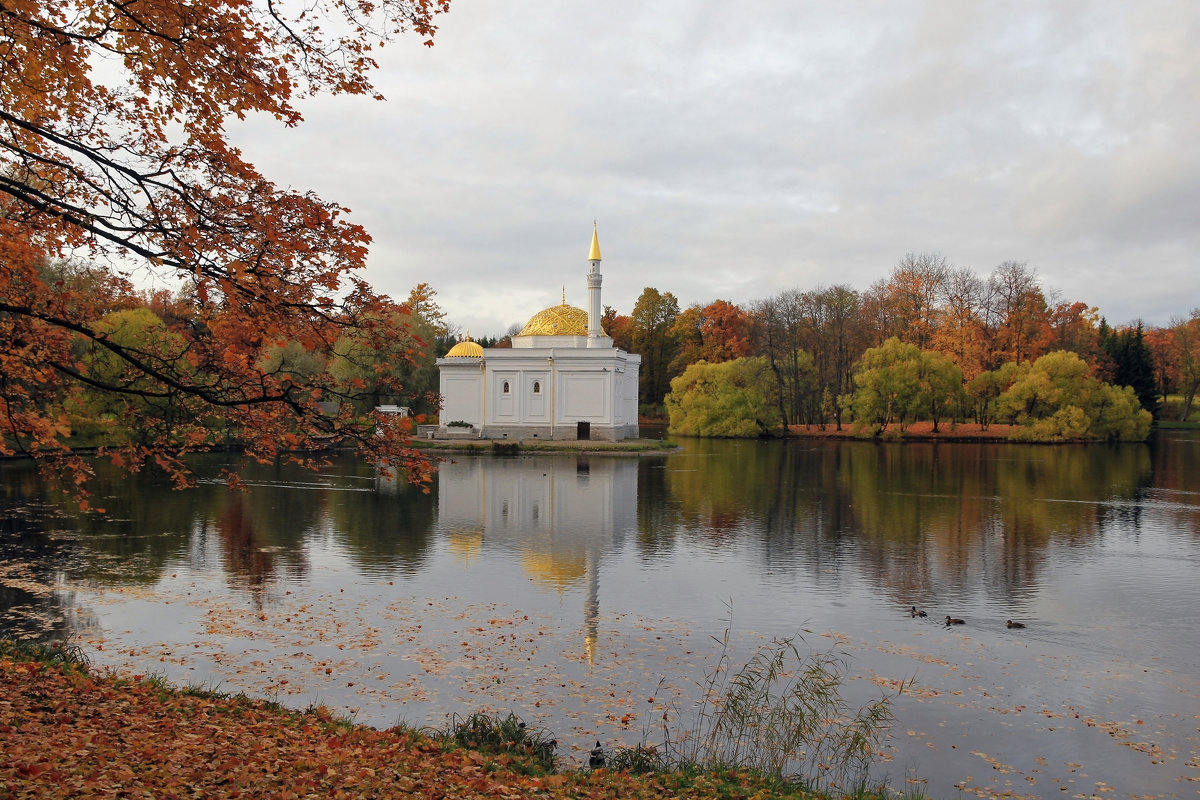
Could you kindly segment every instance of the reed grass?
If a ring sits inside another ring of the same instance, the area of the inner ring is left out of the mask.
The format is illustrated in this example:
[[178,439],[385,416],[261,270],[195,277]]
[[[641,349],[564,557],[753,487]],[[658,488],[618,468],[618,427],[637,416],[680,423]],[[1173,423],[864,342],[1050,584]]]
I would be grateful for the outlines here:
[[[812,790],[871,795],[870,768],[889,736],[894,717],[891,703],[909,684],[856,708],[842,695],[849,665],[845,657],[831,650],[807,650],[802,637],[777,638],[757,648],[746,663],[738,668],[731,662],[731,624],[717,640],[721,647],[718,663],[706,673],[694,713],[689,715],[674,707],[661,723],[662,745],[653,746],[643,743],[634,748],[618,748],[609,760],[633,771],[656,771],[660,769],[747,770],[779,781],[796,782]],[[690,720],[690,726],[676,728],[679,719]]]
[[55,665],[71,670],[88,668],[90,661],[83,648],[69,641],[41,642],[0,637],[0,656],[9,656],[50,665]]
[[452,715],[447,729],[433,732],[433,737],[465,748],[492,755],[506,754],[531,759],[534,766],[547,772],[554,772],[557,741],[541,728],[529,726],[513,713],[500,717],[477,711],[464,717],[457,714]]

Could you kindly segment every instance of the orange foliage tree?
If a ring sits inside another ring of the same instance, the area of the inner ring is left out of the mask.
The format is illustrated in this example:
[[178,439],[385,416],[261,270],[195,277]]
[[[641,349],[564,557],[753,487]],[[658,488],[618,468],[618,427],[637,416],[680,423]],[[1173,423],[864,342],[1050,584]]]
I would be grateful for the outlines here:
[[1006,261],[997,267],[989,279],[990,304],[987,314],[992,347],[990,368],[994,368],[1009,361],[1019,364],[1033,361],[1046,353],[1053,336],[1051,328],[1051,314],[1035,270],[1023,262]]
[[619,314],[613,307],[605,305],[601,320],[603,331],[613,339],[614,346],[627,352],[632,352],[633,347],[632,340],[633,331],[632,326],[632,319],[628,316]]
[[930,347],[951,357],[963,372],[964,379],[968,381],[985,371],[987,337],[983,322],[983,310],[987,295],[986,284],[966,267],[947,271],[943,292],[945,300],[939,315],[940,322],[930,339]]
[[753,317],[734,303],[718,299],[706,306],[694,305],[683,311],[676,318],[673,329],[679,348],[672,366],[672,373],[681,373],[688,366],[703,360],[709,363],[719,363],[749,356],[753,351]]
[[1173,417],[1180,422],[1189,419],[1197,395],[1200,391],[1200,308],[1192,310],[1189,317],[1175,316],[1167,328],[1152,329],[1146,332],[1145,340],[1153,355],[1159,389],[1164,396],[1178,394],[1180,401],[1169,406]]
[[[409,30],[431,45],[436,15],[447,10],[450,0],[62,0],[6,0],[0,8],[0,315],[0,452],[25,452],[73,466],[80,480],[87,467],[64,453],[70,432],[58,402],[75,387],[187,406],[190,414],[210,416],[260,458],[308,450],[329,439],[350,441],[380,464],[409,467],[412,479],[427,477],[428,465],[408,448],[403,426],[381,426],[352,412],[357,385],[341,385],[326,373],[301,374],[265,364],[263,352],[290,342],[327,355],[349,329],[366,343],[394,341],[388,315],[375,313],[383,301],[355,272],[363,266],[369,237],[362,228],[345,220],[346,209],[310,194],[277,187],[258,172],[229,141],[225,121],[259,113],[292,127],[302,121],[296,100],[323,93],[378,95],[370,80],[372,47]],[[97,324],[112,297],[128,296],[133,272],[183,284],[191,306],[186,334],[173,349],[121,343]],[[213,437],[192,425],[111,455],[133,468],[152,459],[182,481],[187,479],[180,455],[210,445]],[[54,267],[66,261],[102,265],[102,291],[54,278]],[[123,364],[96,376],[78,356],[80,344],[105,350]]]

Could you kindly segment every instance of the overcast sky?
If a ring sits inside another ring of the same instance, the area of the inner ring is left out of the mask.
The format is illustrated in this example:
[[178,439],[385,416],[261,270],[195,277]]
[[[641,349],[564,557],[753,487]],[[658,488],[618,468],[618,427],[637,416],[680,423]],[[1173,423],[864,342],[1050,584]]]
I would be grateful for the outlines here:
[[374,237],[366,279],[397,299],[422,280],[432,284],[451,323],[476,335],[496,335],[562,299],[586,307],[585,275],[593,220],[599,223],[605,303],[628,315],[646,285],[674,293],[682,306],[724,299],[744,305],[784,290],[845,284],[862,291],[887,274],[906,253],[934,252],[985,277],[1004,260],[1028,262],[1048,291],[1098,307],[1111,323],[1165,324],[1200,304],[1200,2],[799,2],[795,0],[606,0],[596,3],[519,0],[454,0],[430,50],[410,36],[386,46],[375,81],[388,101],[328,97],[304,106],[306,123],[293,131],[259,120],[236,130],[246,154],[275,183],[307,189],[347,206]]

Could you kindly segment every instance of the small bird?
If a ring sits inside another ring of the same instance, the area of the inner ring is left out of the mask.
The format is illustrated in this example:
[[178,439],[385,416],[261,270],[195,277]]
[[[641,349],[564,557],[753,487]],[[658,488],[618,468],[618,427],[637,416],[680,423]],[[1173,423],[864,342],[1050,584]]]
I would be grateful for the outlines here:
[[911,609],[911,615],[913,618],[920,617],[926,617],[927,613],[922,610],[918,610],[914,605]]
[[1026,627],[1026,625],[1022,623],[1013,621],[1011,619],[1006,622],[1006,627],[1012,629],[1022,629]]
[[958,625],[965,624],[965,620],[958,618],[954,618],[947,615],[945,624],[948,626],[951,625]]
[[598,739],[596,745],[590,752],[589,763],[589,768],[601,768],[605,766],[606,760],[605,754],[602,745]]

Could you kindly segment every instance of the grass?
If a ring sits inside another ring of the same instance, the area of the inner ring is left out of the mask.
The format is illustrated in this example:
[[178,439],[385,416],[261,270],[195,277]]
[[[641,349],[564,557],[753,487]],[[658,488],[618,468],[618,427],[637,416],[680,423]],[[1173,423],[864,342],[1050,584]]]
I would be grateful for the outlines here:
[[[849,792],[854,796],[872,796],[880,790],[870,783],[870,767],[890,733],[894,718],[891,701],[907,687],[901,686],[894,695],[885,694],[855,710],[842,694],[848,662],[832,651],[801,652],[802,638],[775,639],[757,649],[747,663],[734,670],[730,655],[730,629],[726,627],[717,664],[707,673],[690,726],[679,731],[662,722],[662,745],[654,746],[644,743],[615,751],[608,763],[633,772],[691,771],[752,773],[778,785],[797,786],[807,790]],[[664,719],[689,719],[676,709]]]
[[86,671],[90,663],[85,651],[77,645],[68,642],[59,642],[47,643],[5,638],[0,638],[0,657],[9,657],[17,660],[28,661],[62,668],[68,671]]
[[504,755],[513,757],[537,771],[554,772],[557,741],[541,728],[531,727],[514,714],[510,713],[502,717],[476,712],[464,717],[454,714],[445,730],[432,732],[434,737],[444,742],[489,755]]
[[597,454],[652,453],[678,449],[678,444],[668,440],[630,439],[614,442],[595,440],[580,441],[572,440],[528,439],[514,440],[471,439],[461,440],[434,440],[413,438],[412,446],[423,449],[436,450],[492,452],[497,444],[513,449],[522,453],[531,452],[582,453]]

